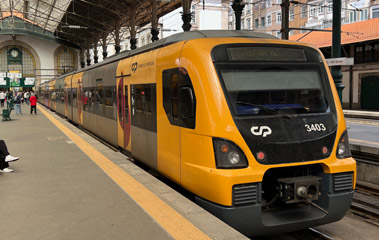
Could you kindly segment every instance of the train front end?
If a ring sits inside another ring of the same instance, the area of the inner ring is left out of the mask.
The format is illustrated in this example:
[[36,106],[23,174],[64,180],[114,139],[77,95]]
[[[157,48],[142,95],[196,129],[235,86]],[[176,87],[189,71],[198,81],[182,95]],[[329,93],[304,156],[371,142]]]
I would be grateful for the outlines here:
[[[355,162],[350,153],[346,126],[336,90],[333,85],[333,81],[320,52],[309,46],[277,40],[269,41],[219,44],[212,48],[210,53],[215,72],[223,97],[217,93],[217,87],[213,87],[211,94],[217,106],[223,106],[221,98],[225,100],[225,110],[211,110],[214,122],[218,122],[216,115],[220,115],[219,121],[227,122],[229,114],[232,123],[219,124],[220,129],[212,131],[212,143],[216,169],[206,170],[208,175],[199,181],[210,181],[211,188],[198,194],[197,203],[239,231],[248,236],[262,235],[293,231],[336,221],[342,218],[350,206],[355,185],[356,171]],[[230,202],[216,199],[217,192],[224,194],[221,198],[230,199]]]

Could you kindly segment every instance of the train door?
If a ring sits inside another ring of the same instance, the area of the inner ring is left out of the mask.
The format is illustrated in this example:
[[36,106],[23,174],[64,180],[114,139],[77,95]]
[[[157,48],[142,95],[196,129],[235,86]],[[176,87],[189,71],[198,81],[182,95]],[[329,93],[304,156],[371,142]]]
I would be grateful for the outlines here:
[[126,77],[125,76],[123,83],[123,94],[122,101],[123,117],[124,133],[123,131],[124,137],[124,148],[130,151],[131,151],[131,145],[129,144],[130,140],[130,121],[131,123],[130,114],[129,105],[130,107],[129,100],[129,96],[130,96],[129,92],[130,80],[130,76]]
[[117,107],[118,117],[119,129],[118,133],[119,137],[118,141],[119,145],[130,152],[131,152],[130,139],[130,122],[129,97],[130,76],[123,76],[118,80],[117,95]]
[[117,87],[117,101],[118,123],[119,128],[118,131],[118,145],[127,150],[131,153],[130,136],[130,126],[131,122],[129,105],[130,107],[129,99],[130,93],[129,95],[130,85],[130,76],[123,76],[117,79],[118,84]]
[[139,83],[139,84],[130,84],[130,109],[131,131],[131,147],[133,158],[141,161],[145,164],[154,169],[157,169],[157,125],[156,102],[156,83]]
[[158,119],[158,150],[158,159],[164,159],[164,161],[159,161],[158,167],[161,172],[177,183],[181,183],[181,143],[178,108],[178,97],[177,93],[179,81],[179,72],[177,68],[166,70],[163,71],[162,86],[159,86],[161,95],[158,100],[159,102],[164,103],[159,105],[159,109],[158,113],[160,117]]
[[78,114],[78,124],[83,125],[83,91],[81,79],[78,80],[77,94],[77,98]]
[[72,89],[71,80],[72,76],[69,76],[65,78],[64,85],[64,93],[65,111],[65,115],[68,119],[72,119],[72,114],[71,97],[71,87]]

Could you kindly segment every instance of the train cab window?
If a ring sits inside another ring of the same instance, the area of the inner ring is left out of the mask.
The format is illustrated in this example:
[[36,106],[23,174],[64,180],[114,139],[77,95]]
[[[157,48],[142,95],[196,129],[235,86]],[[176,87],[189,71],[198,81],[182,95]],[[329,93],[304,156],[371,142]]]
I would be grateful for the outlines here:
[[196,109],[196,99],[191,80],[187,72],[184,68],[175,68],[173,69],[164,70],[162,75],[163,83],[163,106],[165,110],[167,116],[169,120],[172,125],[180,126],[195,129]]
[[273,115],[288,114],[310,114],[335,112],[335,108],[333,104],[333,98],[329,84],[328,77],[320,54],[313,49],[304,47],[241,45],[243,46],[221,45],[212,50],[212,56],[229,105],[235,116]]

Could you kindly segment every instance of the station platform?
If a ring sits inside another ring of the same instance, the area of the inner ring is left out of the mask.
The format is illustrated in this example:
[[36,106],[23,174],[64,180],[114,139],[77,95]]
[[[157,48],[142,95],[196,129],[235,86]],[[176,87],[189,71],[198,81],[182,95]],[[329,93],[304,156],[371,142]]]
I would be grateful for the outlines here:
[[371,111],[353,110],[343,110],[344,114],[345,117],[350,118],[355,118],[370,119],[379,120],[379,111]]
[[10,153],[14,156],[19,156],[20,160],[9,163],[14,172],[10,173],[0,173],[0,239],[8,240],[77,239],[86,240],[127,239],[247,239],[247,238],[137,166],[127,159],[125,155],[113,150],[44,107],[38,104],[37,115],[29,113],[30,106],[23,104],[22,115],[16,115],[12,110],[11,121],[0,121],[0,138],[5,140]]

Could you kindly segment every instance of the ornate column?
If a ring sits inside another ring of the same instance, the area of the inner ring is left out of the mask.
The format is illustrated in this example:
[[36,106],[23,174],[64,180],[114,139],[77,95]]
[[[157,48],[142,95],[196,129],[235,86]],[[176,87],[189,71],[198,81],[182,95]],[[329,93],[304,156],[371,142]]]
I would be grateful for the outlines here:
[[95,64],[98,63],[98,48],[97,50],[98,45],[98,41],[97,39],[94,43],[94,62]]
[[241,19],[242,11],[245,5],[242,2],[242,0],[234,0],[233,4],[232,5],[232,9],[234,10],[235,16],[235,26],[236,30],[241,30]]
[[121,49],[120,44],[120,35],[119,37],[120,31],[120,23],[117,19],[115,22],[115,48],[116,54],[119,53]]
[[157,13],[158,15],[157,8],[157,0],[153,0],[152,3],[152,30],[151,28],[152,40],[153,42],[159,40],[158,36],[159,32],[158,27],[158,20]]
[[185,31],[190,31],[192,25],[190,24],[191,20],[191,4],[192,0],[181,0],[183,9],[182,19],[183,21],[182,29]]
[[107,34],[105,33],[103,33],[102,42],[102,47],[103,53],[102,51],[103,58],[104,60],[107,56]]
[[85,58],[84,54],[85,56],[85,51],[83,47],[80,49],[80,60],[81,68],[84,68],[85,66]]
[[88,44],[86,52],[86,56],[87,60],[86,59],[87,63],[87,66],[90,66],[91,65],[90,52],[90,48]]
[[131,36],[130,42],[131,46],[131,50],[136,49],[136,45],[137,41],[136,36],[136,6],[133,7],[129,9],[130,21],[130,38]]

